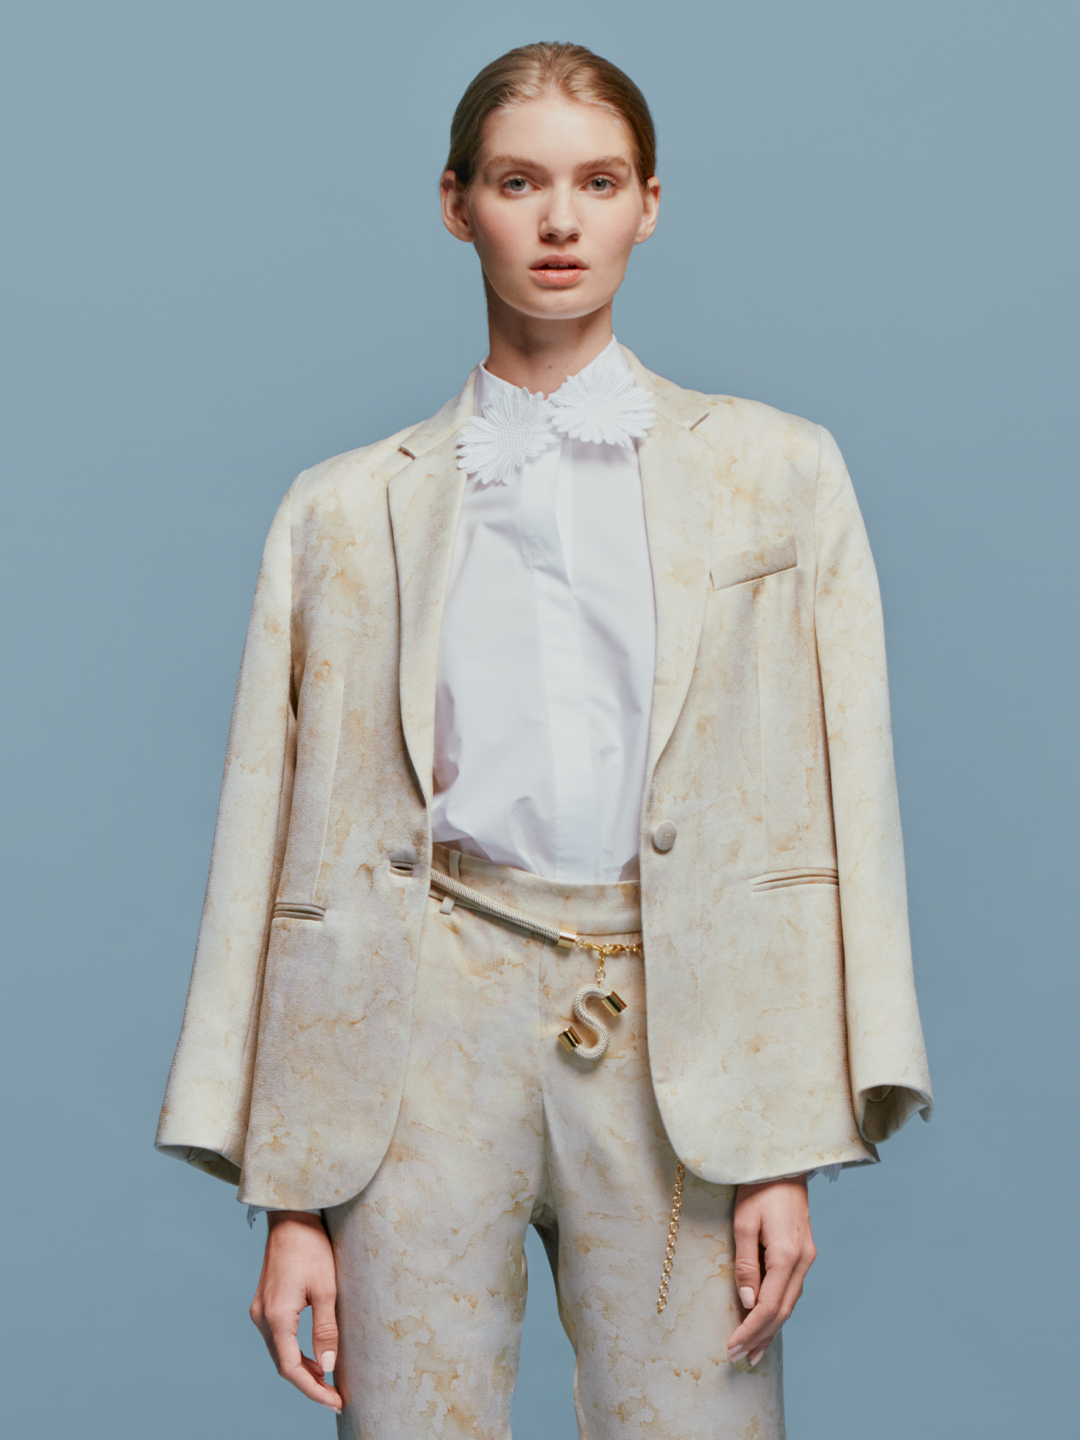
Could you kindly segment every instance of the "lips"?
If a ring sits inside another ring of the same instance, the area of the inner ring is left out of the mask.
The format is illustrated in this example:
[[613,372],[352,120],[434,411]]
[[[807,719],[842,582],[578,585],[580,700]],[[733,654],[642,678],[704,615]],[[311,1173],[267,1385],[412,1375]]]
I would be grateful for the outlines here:
[[540,284],[549,287],[565,287],[573,285],[584,276],[588,267],[571,255],[548,255],[534,263],[530,268],[532,273]]
[[556,255],[547,256],[533,264],[530,268],[535,272],[567,271],[567,270],[583,272],[587,268],[575,256],[569,256]]

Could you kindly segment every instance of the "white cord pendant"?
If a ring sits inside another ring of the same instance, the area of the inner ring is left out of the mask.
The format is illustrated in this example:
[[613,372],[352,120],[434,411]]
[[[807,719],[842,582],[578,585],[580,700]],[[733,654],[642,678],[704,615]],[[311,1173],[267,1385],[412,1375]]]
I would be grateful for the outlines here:
[[597,1038],[592,1046],[584,1045],[580,1036],[571,1025],[559,1035],[560,1043],[570,1052],[585,1060],[600,1060],[606,1054],[610,1039],[610,1033],[604,1021],[586,1009],[586,1001],[597,998],[613,1016],[618,1016],[627,1006],[614,991],[603,989],[598,983],[590,982],[580,987],[575,997],[572,1007],[574,1018],[595,1032]]

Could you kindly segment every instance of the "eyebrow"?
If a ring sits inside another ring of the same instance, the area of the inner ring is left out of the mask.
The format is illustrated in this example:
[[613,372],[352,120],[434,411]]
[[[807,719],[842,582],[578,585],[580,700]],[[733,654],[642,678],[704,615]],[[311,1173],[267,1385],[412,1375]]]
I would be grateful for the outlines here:
[[609,155],[590,161],[581,169],[598,170],[616,169],[628,173],[632,171],[633,167],[624,157],[617,155]]
[[[633,167],[624,157],[617,155],[609,155],[590,160],[576,167],[580,171],[615,170],[630,173]],[[484,169],[506,168],[529,170],[546,168],[534,160],[508,154],[495,156],[484,162]]]

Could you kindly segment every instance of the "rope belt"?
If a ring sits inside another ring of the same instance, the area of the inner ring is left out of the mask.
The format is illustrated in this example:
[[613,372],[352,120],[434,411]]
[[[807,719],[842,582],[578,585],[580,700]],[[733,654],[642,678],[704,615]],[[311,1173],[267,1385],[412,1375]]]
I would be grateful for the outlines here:
[[[609,954],[642,952],[643,944],[604,944],[580,939],[575,931],[546,923],[524,914],[464,885],[460,880],[432,869],[430,876],[430,886],[443,896],[443,910],[448,913],[457,902],[484,915],[513,925],[565,949],[580,948],[592,951],[597,955],[598,965],[594,984],[583,985],[575,997],[572,1010],[576,1018],[597,1033],[597,1043],[587,1048],[571,1024],[558,1037],[564,1048],[586,1060],[600,1060],[608,1049],[609,1033],[605,1024],[585,1009],[585,1001],[597,998],[612,1015],[618,1016],[627,1006],[606,983],[604,961]],[[657,1313],[662,1315],[667,1303],[668,1289],[678,1232],[685,1170],[683,1163],[678,1161],[666,1252],[657,1303]]]
[[432,886],[465,905],[538,935],[562,948],[572,948],[579,943],[576,932],[562,929],[527,916],[467,887],[458,880],[433,869],[430,876],[430,882]]

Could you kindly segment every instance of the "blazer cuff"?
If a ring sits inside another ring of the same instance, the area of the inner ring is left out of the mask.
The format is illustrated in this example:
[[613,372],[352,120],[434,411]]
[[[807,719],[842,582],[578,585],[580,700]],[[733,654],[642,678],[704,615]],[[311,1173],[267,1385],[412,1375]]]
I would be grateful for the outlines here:
[[[248,1204],[247,1209],[247,1219],[248,1227],[252,1228],[258,1215],[272,1209],[276,1210],[286,1208],[284,1207],[268,1207]],[[302,1212],[322,1217],[322,1209],[310,1209]]]

